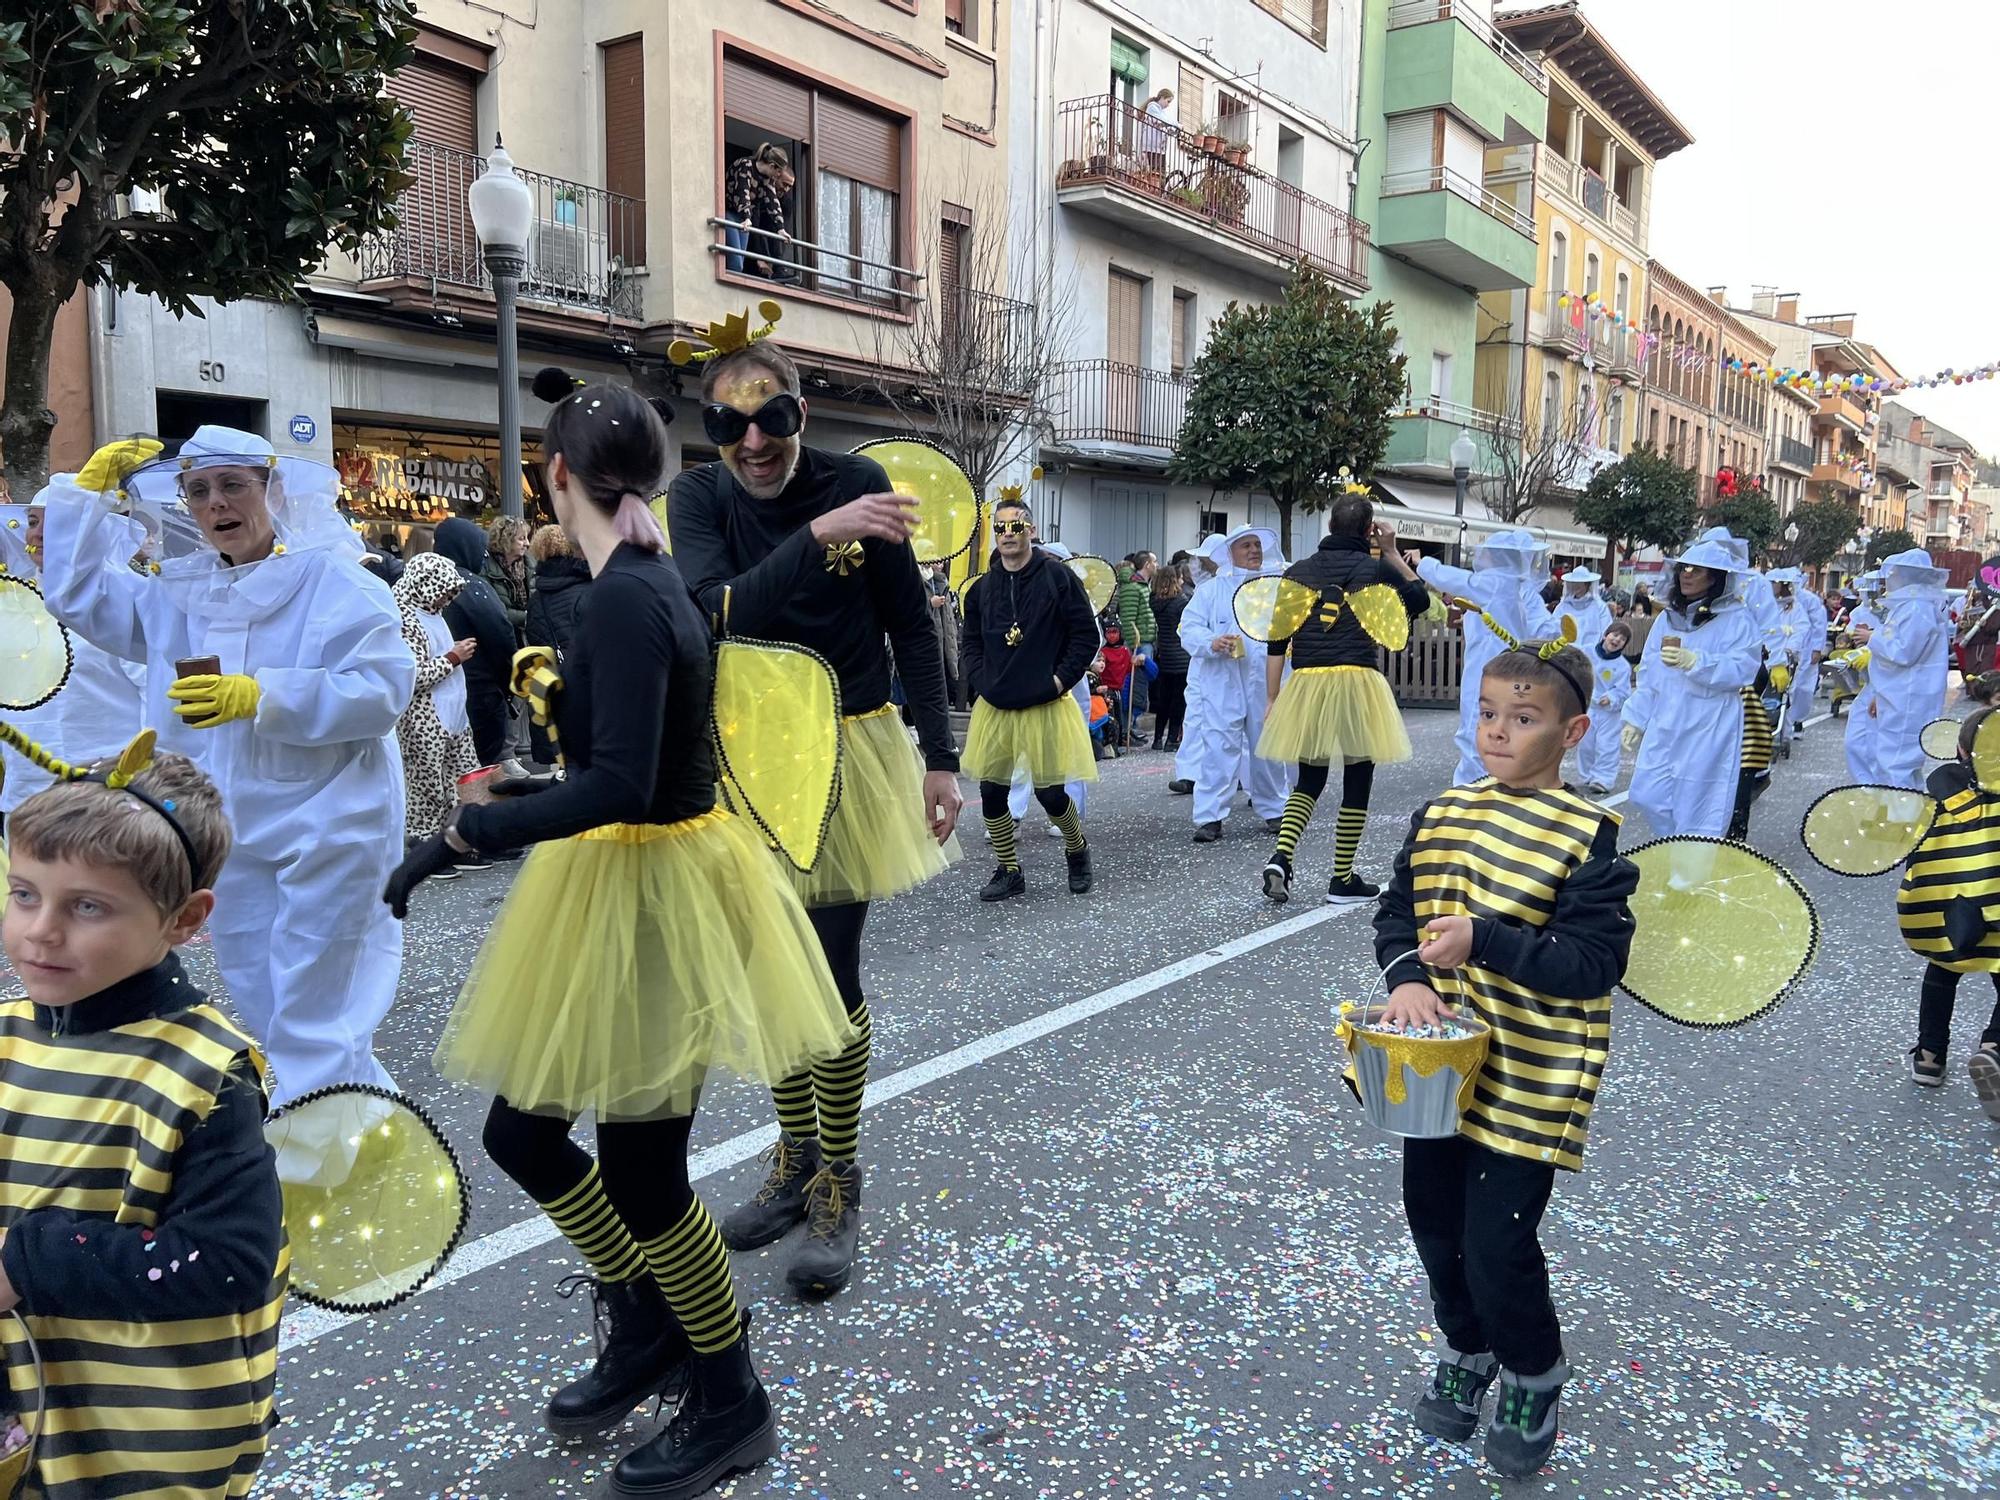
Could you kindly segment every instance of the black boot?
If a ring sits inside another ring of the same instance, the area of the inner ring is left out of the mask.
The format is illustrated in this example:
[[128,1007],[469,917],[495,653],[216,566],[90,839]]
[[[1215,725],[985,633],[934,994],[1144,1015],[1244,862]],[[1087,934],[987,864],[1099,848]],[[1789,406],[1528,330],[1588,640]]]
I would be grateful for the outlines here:
[[858,1218],[861,1178],[857,1162],[828,1163],[809,1185],[808,1233],[806,1243],[786,1274],[792,1290],[801,1297],[825,1297],[841,1291],[850,1280],[858,1243]]
[[1092,889],[1094,882],[1090,853],[1087,847],[1067,854],[1069,891],[1074,894],[1086,894]]
[[649,1442],[620,1459],[611,1474],[610,1493],[619,1500],[693,1500],[732,1475],[752,1470],[776,1455],[779,1446],[774,1413],[753,1366],[746,1334],[723,1352],[693,1355],[689,1394],[667,1426]]
[[646,1274],[625,1283],[608,1283],[587,1275],[571,1275],[558,1284],[558,1294],[569,1299],[580,1287],[591,1295],[597,1355],[589,1371],[553,1393],[544,1411],[545,1427],[558,1438],[573,1440],[597,1435],[619,1424],[631,1411],[657,1395],[669,1403],[678,1402],[686,1387],[691,1349],[652,1275]]
[[776,1241],[806,1217],[806,1186],[822,1165],[818,1139],[782,1134],[766,1155],[772,1161],[768,1177],[754,1197],[721,1220],[720,1235],[731,1250],[750,1250]]

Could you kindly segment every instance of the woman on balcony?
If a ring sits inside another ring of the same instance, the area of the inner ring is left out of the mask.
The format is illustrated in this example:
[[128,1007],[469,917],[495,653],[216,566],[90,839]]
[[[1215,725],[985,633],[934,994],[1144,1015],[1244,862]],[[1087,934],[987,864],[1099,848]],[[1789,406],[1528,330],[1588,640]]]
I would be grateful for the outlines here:
[[770,259],[745,257],[754,233],[758,249],[781,260],[791,259],[791,240],[786,227],[785,195],[791,191],[796,181],[787,152],[771,142],[763,142],[753,152],[737,159],[729,170],[726,182],[726,218],[732,221],[725,228],[728,270],[742,275],[746,270],[746,258],[750,274],[786,282],[796,279],[796,272],[788,267],[775,267]]

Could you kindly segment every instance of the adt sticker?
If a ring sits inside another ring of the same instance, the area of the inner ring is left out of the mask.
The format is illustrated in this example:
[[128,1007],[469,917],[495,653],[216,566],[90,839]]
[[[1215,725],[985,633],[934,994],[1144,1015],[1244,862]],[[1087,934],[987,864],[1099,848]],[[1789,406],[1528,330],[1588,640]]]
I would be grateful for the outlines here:
[[291,418],[288,427],[289,434],[295,443],[302,444],[309,444],[315,440],[318,431],[316,421],[308,415],[300,414]]

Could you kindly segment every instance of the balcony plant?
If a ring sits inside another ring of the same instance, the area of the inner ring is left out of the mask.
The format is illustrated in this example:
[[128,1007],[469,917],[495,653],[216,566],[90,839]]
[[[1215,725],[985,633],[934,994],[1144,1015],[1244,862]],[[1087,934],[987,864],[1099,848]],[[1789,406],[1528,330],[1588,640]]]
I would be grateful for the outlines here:
[[1212,155],[1221,153],[1225,144],[1224,138],[1220,133],[1218,120],[1211,119],[1201,122],[1197,142],[1201,150]]
[[574,226],[578,219],[578,199],[576,189],[568,185],[559,185],[554,189],[553,198],[554,221],[559,225]]
[[1211,169],[1203,179],[1203,193],[1210,213],[1219,220],[1229,223],[1241,223],[1248,203],[1249,187],[1243,178],[1227,170]]

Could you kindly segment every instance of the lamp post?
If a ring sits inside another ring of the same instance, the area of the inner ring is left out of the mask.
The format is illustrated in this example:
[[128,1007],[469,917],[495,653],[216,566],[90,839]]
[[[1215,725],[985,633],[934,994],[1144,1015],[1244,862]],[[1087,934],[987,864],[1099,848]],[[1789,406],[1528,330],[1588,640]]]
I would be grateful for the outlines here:
[[496,146],[482,175],[469,187],[468,209],[495,289],[499,392],[500,500],[503,515],[519,519],[523,514],[520,426],[520,392],[515,302],[519,283],[527,268],[529,231],[535,205],[533,191],[514,174],[512,162],[496,134]]
[[1454,480],[1456,529],[1453,542],[1452,563],[1454,567],[1462,567],[1462,547],[1465,528],[1464,514],[1471,467],[1477,457],[1477,447],[1467,430],[1462,428],[1450,449]]

